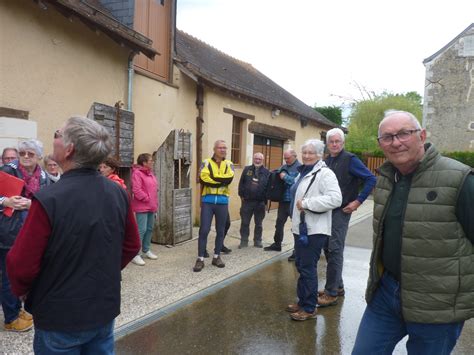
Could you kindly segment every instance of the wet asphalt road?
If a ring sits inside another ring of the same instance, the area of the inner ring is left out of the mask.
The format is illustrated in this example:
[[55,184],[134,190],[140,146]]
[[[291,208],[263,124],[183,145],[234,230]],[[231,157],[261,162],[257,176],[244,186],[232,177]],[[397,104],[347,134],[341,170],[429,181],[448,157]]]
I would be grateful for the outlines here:
[[[164,316],[154,323],[116,341],[116,354],[350,354],[356,336],[358,325],[365,307],[364,295],[370,254],[370,243],[371,217],[349,228],[345,258],[344,278],[347,295],[341,299],[337,306],[319,309],[317,319],[303,322],[292,321],[284,310],[287,304],[296,301],[295,287],[298,274],[293,263],[289,263],[284,256],[273,263],[250,274],[213,293]],[[454,353],[459,354],[474,354],[474,324],[470,320],[466,325]],[[318,266],[319,282],[320,286],[324,286],[325,262],[323,257]],[[395,348],[395,353],[402,354],[406,353],[403,341]]]

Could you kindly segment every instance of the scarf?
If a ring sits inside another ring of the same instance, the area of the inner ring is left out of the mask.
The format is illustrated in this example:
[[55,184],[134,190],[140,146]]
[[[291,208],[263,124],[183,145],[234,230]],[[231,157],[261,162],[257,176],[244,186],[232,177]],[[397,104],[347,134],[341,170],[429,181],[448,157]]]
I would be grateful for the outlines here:
[[18,168],[23,176],[23,180],[25,181],[25,197],[31,199],[36,192],[39,191],[40,187],[40,183],[41,171],[40,167],[37,165],[35,169],[31,175],[30,175],[24,167],[20,164],[19,164]]

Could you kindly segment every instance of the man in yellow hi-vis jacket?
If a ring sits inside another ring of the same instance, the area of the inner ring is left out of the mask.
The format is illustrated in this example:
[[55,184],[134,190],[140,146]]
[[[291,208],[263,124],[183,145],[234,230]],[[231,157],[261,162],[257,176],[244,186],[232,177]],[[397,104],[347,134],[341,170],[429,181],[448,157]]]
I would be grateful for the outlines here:
[[198,256],[193,271],[198,272],[204,268],[204,257],[207,243],[207,239],[210,229],[213,217],[215,216],[216,236],[214,253],[212,261],[212,265],[222,268],[226,266],[219,256],[222,249],[225,232],[225,226],[228,214],[229,193],[229,185],[232,181],[234,176],[234,168],[231,160],[226,160],[227,148],[225,141],[221,140],[217,140],[214,144],[214,153],[212,157],[204,160],[201,165],[200,172],[200,182],[202,187],[201,204],[200,224],[198,246]]

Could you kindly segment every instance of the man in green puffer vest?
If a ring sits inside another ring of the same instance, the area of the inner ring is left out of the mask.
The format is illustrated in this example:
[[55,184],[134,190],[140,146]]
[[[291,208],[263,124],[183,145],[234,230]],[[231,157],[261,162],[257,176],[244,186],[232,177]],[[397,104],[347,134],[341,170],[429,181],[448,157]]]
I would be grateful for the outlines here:
[[408,354],[449,354],[454,347],[466,320],[474,316],[474,176],[471,168],[457,161],[441,156],[431,143],[425,144],[426,132],[412,114],[404,111],[387,111],[379,126],[378,141],[388,161],[380,167],[374,194],[373,248],[366,294],[367,306],[360,324],[354,348],[352,354],[391,354],[397,343],[408,334],[407,348]]

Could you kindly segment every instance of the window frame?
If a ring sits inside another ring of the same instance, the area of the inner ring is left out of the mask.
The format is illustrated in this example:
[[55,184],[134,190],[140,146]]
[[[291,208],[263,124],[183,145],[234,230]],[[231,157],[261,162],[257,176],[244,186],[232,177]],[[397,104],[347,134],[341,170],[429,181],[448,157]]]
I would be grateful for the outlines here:
[[[231,150],[231,160],[235,167],[242,167],[243,146],[242,144],[243,142],[243,124],[246,119],[233,115],[232,127]],[[235,139],[238,138],[238,146],[234,143],[236,143]],[[238,157],[238,161],[235,160],[235,157]],[[238,128],[238,133],[236,129],[236,128]]]

